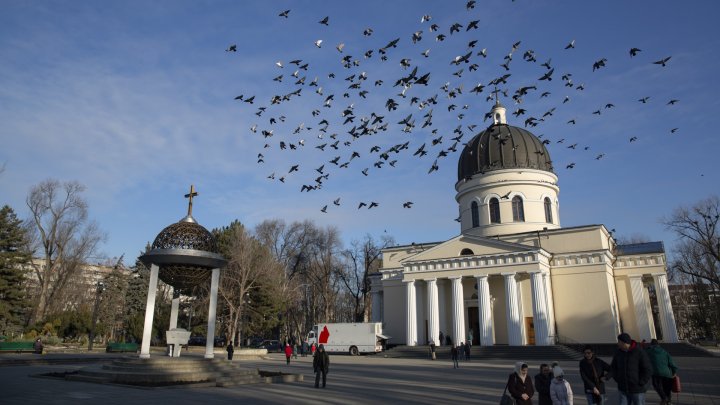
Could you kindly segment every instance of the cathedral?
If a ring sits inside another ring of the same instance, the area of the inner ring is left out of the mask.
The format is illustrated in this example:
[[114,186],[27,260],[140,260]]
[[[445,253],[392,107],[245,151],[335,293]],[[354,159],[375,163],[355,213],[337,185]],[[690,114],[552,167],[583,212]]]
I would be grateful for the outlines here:
[[372,321],[383,323],[383,333],[391,337],[390,343],[410,345],[441,344],[440,336],[450,337],[453,343],[472,339],[474,345],[553,345],[559,343],[614,343],[619,332],[627,332],[638,341],[656,338],[665,342],[677,342],[678,338],[667,281],[666,258],[662,241],[619,246],[603,224],[561,228],[558,179],[545,144],[527,130],[507,124],[505,108],[497,101],[491,112],[493,123],[467,143],[459,158],[456,197],[459,209],[460,235],[444,242],[416,244],[386,248],[382,253],[382,267],[372,275]]

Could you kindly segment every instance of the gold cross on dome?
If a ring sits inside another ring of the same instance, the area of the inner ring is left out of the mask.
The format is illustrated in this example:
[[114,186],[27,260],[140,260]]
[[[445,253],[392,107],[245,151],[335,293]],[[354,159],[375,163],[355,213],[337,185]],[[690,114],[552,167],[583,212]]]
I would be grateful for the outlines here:
[[192,203],[193,197],[197,196],[199,194],[194,190],[194,185],[191,185],[190,190],[190,192],[184,196],[184,197],[189,199],[188,212],[188,216],[192,216]]

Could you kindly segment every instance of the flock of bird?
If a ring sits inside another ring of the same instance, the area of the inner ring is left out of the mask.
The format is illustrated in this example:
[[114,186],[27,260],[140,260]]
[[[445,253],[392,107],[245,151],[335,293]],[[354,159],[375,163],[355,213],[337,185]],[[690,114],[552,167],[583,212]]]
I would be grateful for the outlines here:
[[[427,174],[438,171],[443,160],[462,149],[466,142],[489,125],[490,108],[498,99],[508,106],[509,124],[533,128],[550,120],[572,100],[575,93],[585,91],[585,83],[576,83],[576,78],[609,68],[613,62],[604,56],[588,63],[588,72],[567,72],[550,58],[523,46],[523,41],[512,41],[505,50],[491,50],[480,46],[479,38],[461,42],[452,37],[470,36],[481,27],[480,21],[472,17],[476,1],[468,1],[465,8],[470,16],[465,20],[442,27],[429,14],[419,15],[419,30],[379,41],[381,45],[351,50],[342,42],[329,46],[326,38],[318,39],[308,46],[336,54],[339,63],[333,67],[300,58],[278,61],[267,69],[272,72],[268,80],[276,83],[275,94],[254,95],[244,94],[235,97],[235,101],[252,110],[255,122],[249,127],[250,135],[260,138],[262,147],[257,153],[257,163],[264,166],[267,154],[309,150],[319,154],[321,160],[312,168],[295,162],[285,167],[276,167],[266,178],[283,183],[292,176],[304,177],[299,191],[303,193],[322,189],[339,169],[355,170],[364,177],[381,170],[387,170],[412,159],[429,159]],[[435,48],[452,45],[460,47],[455,56],[446,61],[453,71],[448,77],[430,69],[424,61],[432,57]],[[647,52],[635,47],[629,47],[628,56],[635,63],[651,63],[663,69],[671,64],[671,56],[641,60]],[[543,144],[588,152],[592,147],[561,138],[553,141],[540,134]],[[318,36],[333,23],[332,15],[317,17]],[[608,101],[587,115],[601,116],[616,106]],[[522,69],[529,72],[518,80],[533,82],[513,87],[515,71]],[[576,52],[576,40],[557,46],[559,52]],[[376,201],[358,201],[357,209],[373,209],[381,204]],[[342,204],[339,196],[320,208],[323,213]],[[361,31],[368,43],[373,43],[375,34],[371,26]],[[656,101],[650,96],[643,95],[640,99],[621,102],[646,104]],[[280,11],[276,18],[293,19],[293,11],[289,9]],[[552,105],[531,115],[531,106]],[[474,76],[493,70],[499,73],[478,79]],[[603,159],[607,154],[591,151],[596,161]],[[232,54],[239,50],[233,43],[225,51]],[[574,125],[582,118],[572,117],[566,125]],[[404,201],[401,207],[411,209],[413,201]],[[576,161],[565,164],[567,170],[577,167]],[[399,71],[398,76],[388,77],[386,71]],[[676,105],[680,100],[670,99],[667,106]],[[631,136],[627,141],[634,144],[639,137]],[[297,119],[297,110],[304,111],[305,116]],[[499,64],[492,62],[494,57],[501,58]],[[394,69],[382,69],[388,64]],[[559,88],[565,93],[558,97]]]

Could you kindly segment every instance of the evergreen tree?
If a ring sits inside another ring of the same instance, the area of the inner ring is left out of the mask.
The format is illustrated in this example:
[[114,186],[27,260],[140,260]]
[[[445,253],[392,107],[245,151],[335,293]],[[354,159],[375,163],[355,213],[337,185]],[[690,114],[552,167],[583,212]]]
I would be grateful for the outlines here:
[[11,207],[5,205],[0,210],[0,335],[7,335],[20,330],[24,323],[24,316],[26,312],[28,303],[26,299],[24,284],[26,266],[31,262],[31,253],[28,249],[27,235],[20,221]]

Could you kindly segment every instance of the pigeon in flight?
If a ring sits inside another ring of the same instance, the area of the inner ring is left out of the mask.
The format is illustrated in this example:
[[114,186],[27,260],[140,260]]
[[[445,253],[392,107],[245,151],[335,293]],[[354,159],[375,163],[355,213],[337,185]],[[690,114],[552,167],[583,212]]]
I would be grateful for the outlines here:
[[289,12],[292,10],[288,9],[283,11],[278,14],[281,17],[288,18]]
[[641,50],[641,49],[633,47],[629,51],[630,56],[633,57],[637,55]]
[[669,56],[667,57],[657,61],[653,62],[653,64],[657,64],[663,66],[661,67],[665,67],[667,62],[671,59],[671,56]]

